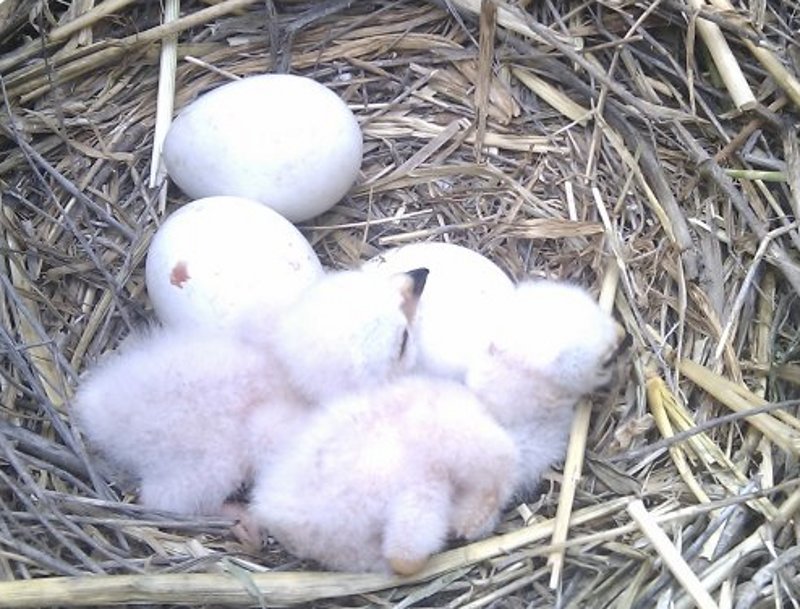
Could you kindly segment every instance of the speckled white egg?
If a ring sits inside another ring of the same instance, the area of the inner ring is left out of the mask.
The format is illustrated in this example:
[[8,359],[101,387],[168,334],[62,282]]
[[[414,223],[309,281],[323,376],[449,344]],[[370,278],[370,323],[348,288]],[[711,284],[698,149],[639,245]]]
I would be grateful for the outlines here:
[[263,202],[294,223],[305,221],[331,208],[347,193],[357,178],[362,158],[362,134],[356,118],[340,97],[327,87],[309,78],[284,74],[269,74],[250,77],[221,86],[201,96],[182,111],[170,127],[163,148],[163,157],[168,174],[185,193],[194,198],[222,195],[240,196]]
[[146,286],[156,314],[167,325],[197,325],[222,328],[229,327],[254,310],[268,314],[276,313],[296,299],[303,290],[323,274],[322,267],[310,244],[293,225],[279,214],[258,202],[242,198],[221,196],[195,200],[172,213],[155,233],[149,248],[146,261]]
[[487,344],[490,320],[497,315],[501,305],[514,292],[514,284],[500,268],[487,258],[465,247],[444,243],[426,242],[406,245],[389,250],[365,263],[364,268],[383,272],[394,273],[420,267],[428,268],[430,272],[418,306],[413,331],[418,350],[417,369],[431,374],[463,380],[469,363],[477,352]]

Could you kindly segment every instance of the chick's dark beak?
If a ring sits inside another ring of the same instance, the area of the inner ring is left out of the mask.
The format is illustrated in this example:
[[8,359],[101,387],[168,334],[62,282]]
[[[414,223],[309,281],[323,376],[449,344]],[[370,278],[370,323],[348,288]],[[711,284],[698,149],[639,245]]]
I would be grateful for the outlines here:
[[417,268],[404,273],[399,274],[403,282],[403,286],[401,292],[403,300],[401,308],[409,324],[413,322],[419,302],[422,293],[429,273],[428,268]]
[[411,277],[413,283],[412,288],[412,295],[418,299],[421,295],[426,283],[427,278],[429,274],[429,269],[422,267],[424,268],[418,268],[407,272],[406,274]]

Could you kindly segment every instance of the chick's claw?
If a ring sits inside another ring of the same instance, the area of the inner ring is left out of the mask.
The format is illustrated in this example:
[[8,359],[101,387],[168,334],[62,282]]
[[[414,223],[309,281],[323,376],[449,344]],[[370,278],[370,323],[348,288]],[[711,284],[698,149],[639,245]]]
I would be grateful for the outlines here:
[[248,510],[246,505],[234,502],[226,502],[222,507],[221,511],[223,516],[231,518],[234,522],[230,530],[234,536],[244,547],[247,552],[254,554],[258,553],[262,548],[263,544],[263,540],[260,527]]
[[498,490],[492,489],[466,497],[456,504],[452,518],[454,535],[458,537],[471,540],[486,534],[494,525],[501,506]]
[[425,565],[427,563],[428,557],[415,559],[387,557],[387,561],[390,567],[395,574],[401,576],[411,576],[419,572]]

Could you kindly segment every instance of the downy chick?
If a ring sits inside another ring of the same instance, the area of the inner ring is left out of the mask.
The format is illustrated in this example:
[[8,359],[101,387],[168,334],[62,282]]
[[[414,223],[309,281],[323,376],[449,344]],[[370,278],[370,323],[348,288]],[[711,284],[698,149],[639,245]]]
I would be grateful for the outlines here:
[[608,365],[621,339],[621,328],[584,289],[567,283],[541,280],[521,283],[507,303],[496,315],[491,340],[469,367],[466,380],[467,385],[515,439],[521,458],[515,491],[522,494],[533,490],[546,469],[564,457],[575,406],[580,398],[608,382],[611,373]]
[[141,479],[140,501],[149,507],[189,514],[224,514],[224,502],[250,475],[255,454],[262,461],[296,436],[318,401],[390,378],[406,370],[412,364],[407,330],[427,274],[424,268],[383,280],[361,272],[331,273],[309,288],[297,303],[274,322],[254,322],[237,335],[213,330],[158,328],[130,337],[118,350],[85,376],[74,399],[73,410],[89,441],[110,460]]
[[428,269],[419,268],[379,279],[364,271],[330,272],[284,312],[277,322],[251,317],[252,323],[242,325],[240,333],[249,341],[270,346],[282,362],[286,363],[291,382],[313,403],[364,387],[382,383],[387,379],[409,371],[415,362],[416,348],[410,337],[410,330],[428,275]]
[[257,470],[250,508],[252,519],[297,556],[317,561],[327,568],[348,571],[390,571],[406,576],[420,570],[430,555],[442,549],[449,535],[472,539],[488,532],[496,523],[500,509],[512,493],[518,454],[512,439],[464,385],[444,379],[408,376],[378,387],[332,401],[316,414],[306,431],[267,468]]

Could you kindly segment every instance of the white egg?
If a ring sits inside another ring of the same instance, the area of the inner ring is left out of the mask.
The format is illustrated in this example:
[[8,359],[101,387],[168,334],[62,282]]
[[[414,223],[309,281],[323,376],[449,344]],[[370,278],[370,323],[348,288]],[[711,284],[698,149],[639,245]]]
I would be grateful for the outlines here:
[[477,352],[488,343],[489,323],[501,305],[514,291],[514,284],[498,266],[483,256],[465,247],[444,243],[427,242],[407,245],[389,250],[365,263],[364,268],[391,273],[422,267],[428,268],[430,272],[418,307],[413,330],[418,350],[418,370],[463,381],[468,364]]
[[271,74],[250,77],[224,85],[201,96],[182,111],[169,129],[163,148],[163,157],[168,174],[185,193],[194,198],[222,195],[238,196],[257,200],[271,207],[293,222],[304,221],[329,209],[345,195],[357,178],[362,158],[362,134],[354,115],[340,97],[323,85],[309,78],[283,74]]
[[146,283],[148,292],[157,316],[166,325],[199,325],[223,328],[230,327],[251,311],[256,310],[269,314],[278,311],[296,299],[303,290],[322,275],[322,267],[310,244],[290,222],[274,211],[255,201],[234,197],[210,197],[191,202],[171,214],[155,233],[148,251],[146,263]]

